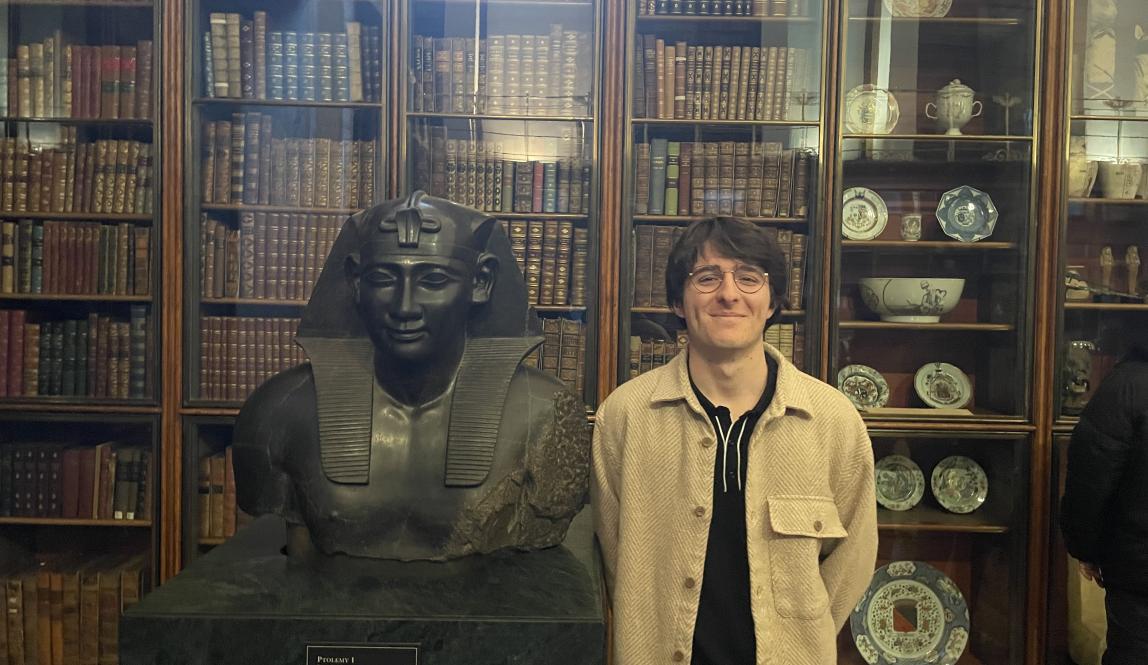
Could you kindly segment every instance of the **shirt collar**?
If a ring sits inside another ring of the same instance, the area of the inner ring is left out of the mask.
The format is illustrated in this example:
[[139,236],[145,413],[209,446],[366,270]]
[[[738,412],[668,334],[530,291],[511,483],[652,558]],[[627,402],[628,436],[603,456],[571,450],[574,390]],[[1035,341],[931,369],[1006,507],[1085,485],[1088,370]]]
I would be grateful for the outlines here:
[[[797,367],[783,357],[777,349],[767,343],[763,343],[765,352],[777,362],[778,367],[775,393],[763,415],[767,419],[782,415],[790,409],[812,416],[810,400]],[[666,402],[685,401],[695,412],[704,417],[706,412],[698,400],[692,388],[686,360],[688,350],[677,354],[666,366],[650,395],[651,404]]]

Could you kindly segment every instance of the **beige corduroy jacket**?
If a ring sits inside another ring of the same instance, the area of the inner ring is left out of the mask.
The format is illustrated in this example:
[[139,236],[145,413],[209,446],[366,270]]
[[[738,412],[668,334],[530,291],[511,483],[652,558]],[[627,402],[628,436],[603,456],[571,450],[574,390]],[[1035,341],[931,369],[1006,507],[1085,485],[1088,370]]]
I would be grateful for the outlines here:
[[[751,602],[758,665],[836,665],[836,636],[869,583],[875,562],[877,542],[873,455],[866,428],[852,405],[835,389],[802,373],[769,345],[765,348],[779,363],[775,396],[753,432],[749,447],[745,500]],[[716,435],[690,385],[685,352],[666,365],[620,385],[598,409],[593,440],[592,500],[612,604],[614,665],[673,664],[690,660],[711,516]]]

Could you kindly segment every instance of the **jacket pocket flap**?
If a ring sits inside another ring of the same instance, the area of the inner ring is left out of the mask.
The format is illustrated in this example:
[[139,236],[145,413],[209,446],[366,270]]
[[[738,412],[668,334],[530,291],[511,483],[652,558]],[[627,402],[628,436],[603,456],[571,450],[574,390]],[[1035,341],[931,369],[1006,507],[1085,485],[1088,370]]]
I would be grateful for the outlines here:
[[842,538],[847,536],[847,532],[842,524],[835,504],[831,499],[824,497],[800,496],[775,496],[768,498],[770,522],[774,532],[784,535],[820,538]]

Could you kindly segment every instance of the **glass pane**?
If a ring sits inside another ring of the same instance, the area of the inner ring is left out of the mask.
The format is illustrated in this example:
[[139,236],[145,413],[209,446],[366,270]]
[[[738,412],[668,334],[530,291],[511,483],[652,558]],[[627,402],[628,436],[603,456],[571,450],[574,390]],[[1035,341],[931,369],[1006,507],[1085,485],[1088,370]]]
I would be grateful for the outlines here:
[[0,81],[0,158],[5,176],[0,190],[0,351],[0,403],[15,400],[62,403],[95,402],[106,405],[154,400],[156,393],[156,339],[158,231],[158,194],[152,181],[158,136],[153,120],[155,105],[156,15],[150,2],[6,5],[0,9],[6,39]]
[[673,242],[692,221],[714,215],[734,215],[764,226],[777,240],[788,260],[786,304],[781,320],[766,331],[765,340],[803,368],[815,367],[810,329],[818,319],[810,300],[814,289],[807,288],[806,265],[816,243],[818,160],[821,139],[822,9],[820,3],[792,1],[775,2],[638,2],[630,17],[630,53],[627,104],[630,114],[627,161],[634,166],[624,194],[633,230],[624,236],[623,255],[625,329],[621,332],[619,380],[623,381],[669,362],[689,341],[682,321],[670,310],[664,273]]
[[233,424],[230,418],[189,418],[185,423],[183,495],[183,560],[185,564],[227,540],[240,528],[251,521],[251,517],[237,508],[235,480],[232,468],[231,444]]
[[238,405],[265,379],[305,360],[293,339],[296,326],[335,239],[348,215],[379,202],[383,197],[384,55],[384,6],[369,0],[311,0],[282,6],[208,0],[194,6],[194,34],[199,35],[191,113],[193,151],[189,151],[189,170],[195,174],[186,231],[186,305],[194,323],[189,326],[187,397],[193,401]]
[[594,361],[593,316],[595,285],[590,271],[597,242],[597,100],[600,8],[593,2],[551,2],[418,0],[411,2],[406,47],[408,81],[403,139],[405,147],[404,191],[421,190],[491,214],[502,221],[545,341],[526,361],[556,375],[592,405]]

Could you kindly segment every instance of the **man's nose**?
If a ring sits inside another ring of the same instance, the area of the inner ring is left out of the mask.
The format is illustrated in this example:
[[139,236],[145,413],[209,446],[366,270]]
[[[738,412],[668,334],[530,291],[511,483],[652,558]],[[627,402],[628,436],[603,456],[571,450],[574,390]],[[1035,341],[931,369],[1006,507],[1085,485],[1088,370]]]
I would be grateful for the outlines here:
[[737,286],[733,272],[724,272],[722,275],[722,282],[716,293],[719,300],[732,302],[740,299],[741,293]]

